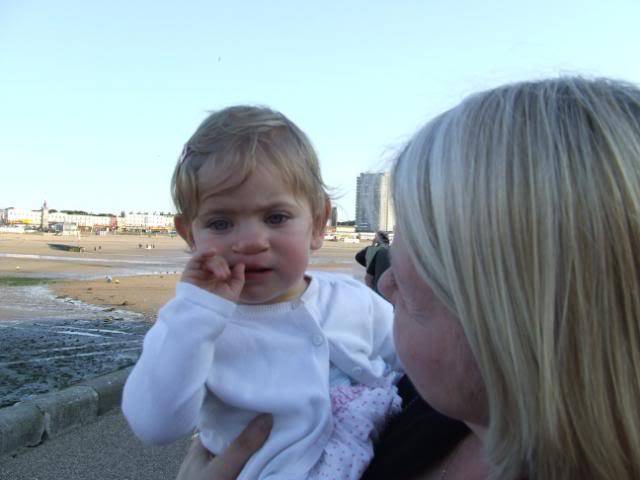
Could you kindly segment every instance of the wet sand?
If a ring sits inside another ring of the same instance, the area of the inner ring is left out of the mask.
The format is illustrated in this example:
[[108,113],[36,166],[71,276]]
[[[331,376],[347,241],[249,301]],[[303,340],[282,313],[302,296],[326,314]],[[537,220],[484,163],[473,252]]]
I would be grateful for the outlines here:
[[[158,309],[172,297],[181,269],[189,257],[185,243],[179,238],[136,236],[83,237],[79,239],[49,235],[0,234],[0,280],[4,277],[54,279],[49,283],[31,286],[9,286],[0,282],[0,377],[5,380],[0,387],[0,407],[10,405],[26,396],[60,389],[84,379],[110,372],[133,364],[139,355],[143,336],[155,319]],[[362,245],[327,242],[323,248],[312,256],[310,269],[331,270],[362,278],[363,270],[352,258]],[[70,252],[57,249],[49,244],[61,244],[84,247],[84,252]]]
[[[104,279],[88,281],[73,281],[57,282],[49,286],[56,295],[77,299],[90,304],[106,306],[129,310],[143,314],[146,320],[153,320],[159,309],[173,296],[176,284],[180,278],[180,274],[159,274],[154,275],[114,277],[110,283]],[[332,271],[343,273],[349,272],[343,264],[329,262],[312,265],[312,270]]]
[[92,304],[129,310],[143,314],[146,320],[153,320],[159,308],[172,297],[177,282],[180,278],[180,274],[163,274],[159,275],[130,276],[114,277],[110,283],[104,279],[88,281],[71,281],[57,282],[50,285],[50,289],[57,295],[75,299]]
[[[187,246],[180,237],[115,235],[103,236],[91,235],[78,238],[43,234],[0,234],[0,276],[38,277],[80,279],[103,276],[115,272],[131,272],[137,269],[142,273],[150,272],[163,266],[174,269],[185,262],[188,257]],[[60,250],[56,245],[64,245],[83,248],[84,252],[77,252]],[[147,245],[155,247],[147,249]]]
[[[129,310],[143,314],[149,320],[153,319],[159,308],[171,298],[180,276],[179,272],[189,257],[187,246],[179,237],[170,238],[165,236],[89,236],[80,238],[49,235],[0,234],[0,243],[0,276],[41,277],[58,279],[48,286],[57,296],[72,298],[90,304]],[[364,246],[357,244],[347,244],[339,242],[325,242],[324,247],[313,255],[310,269],[332,271],[350,274],[359,279],[364,271],[354,260],[355,253]],[[83,247],[85,252],[69,252],[52,248],[51,244],[61,244]],[[143,270],[146,275],[134,275]],[[38,258],[29,258],[24,255],[30,255]],[[1,255],[19,255],[9,257]],[[147,249],[147,245],[155,247]]]

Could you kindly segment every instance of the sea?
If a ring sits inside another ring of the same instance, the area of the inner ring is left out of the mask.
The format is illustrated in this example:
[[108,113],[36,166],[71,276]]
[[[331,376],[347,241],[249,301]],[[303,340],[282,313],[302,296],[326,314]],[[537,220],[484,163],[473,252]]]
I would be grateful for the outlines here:
[[[91,378],[133,365],[139,356],[143,338],[150,325],[141,314],[117,308],[92,305],[65,297],[56,296],[46,285],[0,286],[0,398],[0,407],[5,407],[28,398],[67,387]],[[66,262],[77,262],[103,264],[100,273],[81,274],[63,271],[45,275],[49,278],[68,280],[87,280],[134,275],[180,273],[188,259],[188,254],[165,257],[118,259],[106,259],[68,256],[12,254],[0,253],[0,257],[12,258],[19,262],[22,258]],[[355,264],[352,256],[330,252],[311,257],[310,270],[314,265],[331,263],[336,266],[335,271],[362,279],[362,268]],[[22,277],[42,277],[43,274],[23,274]]]

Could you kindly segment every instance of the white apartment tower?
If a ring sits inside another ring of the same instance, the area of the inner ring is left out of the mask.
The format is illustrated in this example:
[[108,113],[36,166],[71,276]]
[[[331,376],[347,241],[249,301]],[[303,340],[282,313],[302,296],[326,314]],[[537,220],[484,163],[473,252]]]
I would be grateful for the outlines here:
[[388,231],[393,231],[395,219],[391,194],[390,172],[381,172],[379,173],[361,173],[357,179],[356,194],[356,229],[359,231],[367,231],[371,232],[379,230]]

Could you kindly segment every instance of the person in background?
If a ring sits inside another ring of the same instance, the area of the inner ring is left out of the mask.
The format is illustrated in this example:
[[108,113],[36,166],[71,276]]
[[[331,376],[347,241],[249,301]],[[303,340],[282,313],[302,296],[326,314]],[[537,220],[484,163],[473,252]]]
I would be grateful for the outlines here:
[[389,254],[389,238],[387,233],[382,231],[377,231],[371,245],[359,251],[355,257],[356,261],[366,269],[364,280],[366,285],[373,289],[377,293],[379,293],[377,285],[380,277],[390,267]]

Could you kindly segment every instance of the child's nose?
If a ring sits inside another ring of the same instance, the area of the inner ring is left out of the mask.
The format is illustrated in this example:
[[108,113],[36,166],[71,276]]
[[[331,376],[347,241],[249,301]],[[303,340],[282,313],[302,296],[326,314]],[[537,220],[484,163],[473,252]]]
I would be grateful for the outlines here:
[[232,251],[237,254],[252,255],[264,252],[268,249],[269,245],[267,236],[262,228],[246,228],[241,232],[239,233],[232,246]]

